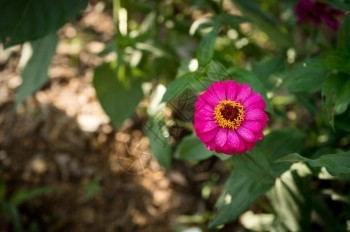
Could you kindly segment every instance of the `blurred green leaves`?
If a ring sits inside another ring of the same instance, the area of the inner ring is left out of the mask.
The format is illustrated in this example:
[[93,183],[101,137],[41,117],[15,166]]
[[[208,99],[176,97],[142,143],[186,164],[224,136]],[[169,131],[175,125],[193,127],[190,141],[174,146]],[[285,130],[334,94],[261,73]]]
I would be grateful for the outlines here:
[[61,27],[66,23],[75,19],[80,11],[84,9],[87,5],[87,0],[77,0],[73,1],[67,0],[56,1],[44,0],[2,0],[0,3],[0,39],[6,48],[7,47],[28,41],[37,39],[55,31]]
[[277,24],[275,19],[264,10],[260,7],[259,3],[255,0],[246,1],[244,0],[232,0],[233,3],[240,9],[244,16],[248,18],[261,30],[267,34],[272,41],[274,41],[279,48],[285,48],[292,47],[293,43],[290,36],[286,31],[282,31],[278,24]]

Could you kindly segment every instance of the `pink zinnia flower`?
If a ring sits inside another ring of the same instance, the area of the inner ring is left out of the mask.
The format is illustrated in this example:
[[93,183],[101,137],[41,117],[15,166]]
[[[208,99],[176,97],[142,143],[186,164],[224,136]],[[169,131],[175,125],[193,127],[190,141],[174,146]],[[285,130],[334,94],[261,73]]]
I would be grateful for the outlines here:
[[268,117],[265,111],[266,105],[261,95],[252,91],[251,87],[245,84],[239,84],[232,80],[227,81],[216,82],[209,86],[207,90],[199,96],[195,104],[194,123],[194,130],[197,135],[209,150],[214,150],[218,152],[227,154],[242,153],[253,148],[254,144],[263,137],[262,129],[267,125]]

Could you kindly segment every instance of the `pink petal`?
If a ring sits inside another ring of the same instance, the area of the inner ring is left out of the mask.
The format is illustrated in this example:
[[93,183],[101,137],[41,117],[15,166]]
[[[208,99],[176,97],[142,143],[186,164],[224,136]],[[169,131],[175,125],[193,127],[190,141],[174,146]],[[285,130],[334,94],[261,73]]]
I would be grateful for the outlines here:
[[222,100],[226,100],[226,94],[225,89],[223,85],[223,83],[219,82],[215,82],[212,86],[212,90],[218,97],[220,101]]
[[205,145],[208,150],[213,151],[215,149],[216,145],[215,140],[211,140],[207,142],[206,141]]
[[245,120],[241,125],[241,127],[243,127],[251,131],[256,133],[257,132],[261,131],[266,125],[266,123],[259,121],[253,121]]
[[213,117],[213,113],[215,108],[213,106],[206,104],[204,105],[200,108],[195,110],[197,111],[195,112],[200,111],[204,111],[208,114],[211,114]]
[[232,155],[236,152],[230,148],[226,146],[227,147],[218,148],[217,147],[215,151],[219,153],[223,153],[227,155]]
[[245,120],[257,120],[264,119],[266,114],[265,112],[260,109],[251,109],[253,110],[249,110],[245,112]]
[[255,137],[253,132],[249,130],[244,127],[240,126],[237,130],[237,132],[245,141],[250,142],[255,142]]
[[243,105],[246,107],[247,107],[252,104],[256,102],[263,101],[263,100],[260,94],[254,93],[252,94],[243,101]]
[[230,130],[228,133],[228,140],[227,142],[229,147],[233,150],[235,150],[239,148],[240,144],[240,140],[238,136],[234,130]]
[[229,80],[225,86],[226,88],[226,95],[227,99],[231,100],[235,100],[236,98],[238,86],[236,82],[231,80]]
[[214,119],[213,112],[210,112],[206,110],[203,109],[201,110],[196,111],[194,115],[195,115],[195,117],[203,121],[213,121]]
[[227,135],[228,131],[227,129],[221,128],[218,132],[215,139],[215,144],[216,142],[217,147],[223,147],[226,143],[227,139]]
[[255,143],[252,143],[246,142],[246,151],[250,150],[254,147]]
[[246,143],[244,139],[240,138],[240,137],[239,135],[240,145],[237,149],[236,152],[239,153],[244,153],[246,150]]
[[198,109],[196,110],[200,109],[206,105],[207,105],[207,104],[203,98],[201,94],[197,99],[196,103],[194,105],[195,109]]
[[200,133],[200,134],[208,132],[218,127],[218,124],[216,122],[212,121],[202,121],[195,118],[194,123],[194,128],[197,134]]
[[245,107],[246,110],[253,109],[260,109],[264,110],[266,107],[266,103],[262,100],[260,101],[258,101],[246,106]]
[[203,95],[203,97],[208,104],[210,104],[210,105],[215,107],[219,102],[219,98],[216,96],[217,95],[209,92],[205,92]]
[[198,137],[205,143],[206,143],[214,139],[215,139],[215,137],[219,131],[220,129],[218,126],[217,128],[213,128],[215,129],[209,131],[205,133],[199,134]]
[[264,135],[262,131],[255,133],[256,142],[257,141],[258,141],[262,139]]
[[238,88],[238,93],[236,98],[235,100],[239,102],[242,102],[246,100],[249,95],[251,95],[252,91],[251,87],[249,85],[243,84]]

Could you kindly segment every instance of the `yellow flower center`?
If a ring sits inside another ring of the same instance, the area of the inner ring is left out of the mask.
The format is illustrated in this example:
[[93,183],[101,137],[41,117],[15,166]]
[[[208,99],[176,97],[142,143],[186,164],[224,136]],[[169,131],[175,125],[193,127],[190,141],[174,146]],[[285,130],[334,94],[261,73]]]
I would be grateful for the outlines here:
[[214,117],[219,126],[223,128],[233,129],[237,129],[241,124],[244,119],[245,112],[244,109],[243,105],[241,103],[229,100],[223,100],[219,102],[219,103],[215,108],[214,113]]

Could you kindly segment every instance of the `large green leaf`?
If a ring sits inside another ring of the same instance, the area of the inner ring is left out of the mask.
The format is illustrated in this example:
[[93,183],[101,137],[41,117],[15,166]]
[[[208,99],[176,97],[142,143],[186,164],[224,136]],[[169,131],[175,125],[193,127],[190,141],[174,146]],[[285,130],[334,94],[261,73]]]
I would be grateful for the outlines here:
[[192,161],[203,160],[213,155],[213,153],[214,152],[208,151],[204,145],[195,134],[194,134],[184,137],[177,147],[175,153],[175,157],[180,159]]
[[170,170],[171,160],[171,148],[168,142],[168,139],[169,133],[165,125],[165,123],[161,116],[156,116],[151,118],[145,126],[146,135],[147,135],[150,141],[150,146],[152,153],[160,164],[167,170]]
[[22,57],[27,56],[31,57],[27,61],[22,71],[22,78],[23,82],[18,91],[16,97],[16,106],[18,107],[28,96],[32,94],[42,86],[48,79],[48,69],[51,62],[52,57],[55,53],[58,40],[58,37],[55,32],[39,40],[34,41],[30,43],[25,44],[22,53]]
[[308,160],[307,163],[311,165],[313,167],[325,167],[330,174],[334,176],[342,174],[350,174],[350,153],[349,151],[347,152],[340,152],[333,154],[325,155],[313,160]]
[[94,73],[93,84],[95,88],[97,96],[104,110],[109,117],[114,126],[118,128],[122,125],[125,120],[133,115],[138,104],[143,97],[141,86],[141,81],[132,77],[120,76],[117,75],[117,70],[109,63],[105,63],[100,66],[96,68]]
[[85,8],[87,4],[87,0],[62,0],[58,1],[44,0],[0,0],[0,39],[5,46],[7,47],[27,41],[37,39],[55,31],[66,23],[75,19],[80,11]]
[[275,177],[272,169],[269,163],[267,157],[259,151],[258,153],[256,150],[247,153],[243,155],[233,155],[232,160],[235,170],[244,174],[244,176],[248,177],[248,179],[253,181],[273,185],[275,180]]
[[311,166],[312,167],[325,167],[330,174],[334,176],[340,175],[343,174],[350,174],[350,151],[345,152],[341,151],[342,152],[335,153],[333,154],[323,155],[315,159],[310,159],[302,156],[296,153],[291,154],[282,158],[277,161],[279,162],[305,162]]
[[321,90],[324,81],[328,75],[329,71],[323,64],[321,58],[313,58],[303,62],[295,64],[293,68],[287,71],[283,76],[283,85],[287,87],[294,92],[305,92],[312,93]]

